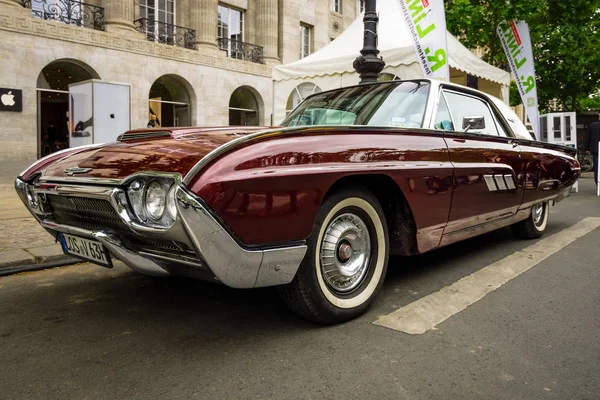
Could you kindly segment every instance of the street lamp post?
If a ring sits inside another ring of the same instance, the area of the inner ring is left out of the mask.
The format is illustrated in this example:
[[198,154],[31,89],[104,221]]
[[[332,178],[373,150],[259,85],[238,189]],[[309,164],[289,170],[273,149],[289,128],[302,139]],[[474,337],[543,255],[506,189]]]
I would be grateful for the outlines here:
[[385,65],[385,63],[381,57],[378,58],[379,51],[377,48],[377,29],[378,17],[376,13],[376,0],[365,0],[364,31],[364,40],[363,49],[360,51],[361,55],[356,58],[353,64],[354,69],[360,74],[360,84],[376,82],[379,74]]

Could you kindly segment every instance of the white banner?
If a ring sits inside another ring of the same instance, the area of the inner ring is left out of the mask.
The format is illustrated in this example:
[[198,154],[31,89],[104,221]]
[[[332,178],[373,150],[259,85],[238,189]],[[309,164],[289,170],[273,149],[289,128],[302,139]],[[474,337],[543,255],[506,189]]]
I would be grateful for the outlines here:
[[449,66],[447,54],[446,20],[443,0],[398,0],[405,19],[406,23],[409,28],[418,60],[425,76],[431,78],[435,78],[440,80],[449,81]]
[[514,74],[523,105],[526,109],[528,118],[531,124],[537,140],[540,140],[538,102],[536,80],[532,47],[528,25],[525,21],[514,21],[502,21],[497,28],[497,32],[500,38],[512,72]]

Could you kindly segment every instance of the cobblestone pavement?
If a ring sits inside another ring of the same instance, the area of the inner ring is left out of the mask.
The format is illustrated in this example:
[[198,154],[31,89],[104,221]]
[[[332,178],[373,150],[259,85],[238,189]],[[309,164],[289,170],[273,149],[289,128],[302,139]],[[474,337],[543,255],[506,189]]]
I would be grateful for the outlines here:
[[20,200],[14,189],[14,180],[23,169],[30,165],[32,161],[12,162],[0,161],[0,270],[10,267],[54,261],[65,258],[60,246],[34,219]]

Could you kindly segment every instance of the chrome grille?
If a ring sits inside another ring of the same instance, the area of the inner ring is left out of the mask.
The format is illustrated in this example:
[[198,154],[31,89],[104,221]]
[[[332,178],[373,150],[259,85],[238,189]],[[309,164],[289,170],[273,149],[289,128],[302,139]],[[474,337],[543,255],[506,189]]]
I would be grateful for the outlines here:
[[159,248],[181,252],[181,248],[185,248],[184,244],[177,244],[172,241],[158,239],[133,232],[121,219],[108,200],[104,200],[91,198],[48,195],[47,200],[50,206],[54,222],[77,227],[89,230],[111,230],[122,239],[140,248]]

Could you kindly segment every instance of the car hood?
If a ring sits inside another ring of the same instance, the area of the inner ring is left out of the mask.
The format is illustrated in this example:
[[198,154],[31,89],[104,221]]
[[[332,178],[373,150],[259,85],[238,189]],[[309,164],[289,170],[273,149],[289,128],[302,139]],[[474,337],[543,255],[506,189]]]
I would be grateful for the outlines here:
[[[55,178],[67,178],[72,177],[73,180],[98,179],[123,179],[134,173],[148,171],[179,173],[183,177],[206,155],[220,146],[236,138],[268,129],[268,127],[229,127],[223,128],[212,127],[183,130],[156,130],[130,131],[124,134],[121,141],[95,147],[89,147],[63,158],[47,167],[43,172],[42,178],[47,181],[51,181]],[[75,169],[76,174],[72,174]]]

